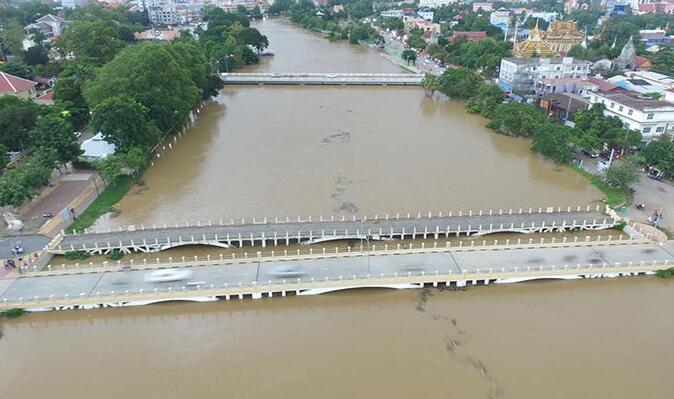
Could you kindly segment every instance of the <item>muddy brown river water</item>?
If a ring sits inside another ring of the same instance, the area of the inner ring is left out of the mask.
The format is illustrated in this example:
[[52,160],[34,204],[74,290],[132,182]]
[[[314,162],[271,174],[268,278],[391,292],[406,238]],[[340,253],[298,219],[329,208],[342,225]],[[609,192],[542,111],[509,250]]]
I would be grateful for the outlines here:
[[[0,340],[0,399],[226,398],[545,398],[672,398],[673,392],[674,287],[670,281],[647,277],[621,279],[531,283],[505,286],[472,287],[464,291],[414,290],[404,291],[364,290],[315,296],[192,304],[165,304],[146,307],[34,314],[0,322],[4,335]],[[484,128],[485,120],[465,113],[461,105],[440,98],[428,99],[420,89],[402,88],[229,87],[203,111],[197,125],[145,173],[146,187],[127,196],[120,204],[121,216],[103,219],[98,226],[216,218],[387,212],[588,203],[600,194],[578,175],[531,155],[526,141],[495,135]],[[349,72],[354,71],[399,72],[373,50],[328,42],[279,20],[259,24],[277,55],[256,68],[263,71]]]

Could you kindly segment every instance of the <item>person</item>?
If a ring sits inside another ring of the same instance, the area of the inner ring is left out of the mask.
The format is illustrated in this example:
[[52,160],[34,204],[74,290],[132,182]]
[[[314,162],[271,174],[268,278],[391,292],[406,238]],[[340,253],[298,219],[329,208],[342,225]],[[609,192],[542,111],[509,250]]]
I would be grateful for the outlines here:
[[75,219],[76,221],[76,219],[75,209],[74,208],[70,208],[71,215],[74,221]]

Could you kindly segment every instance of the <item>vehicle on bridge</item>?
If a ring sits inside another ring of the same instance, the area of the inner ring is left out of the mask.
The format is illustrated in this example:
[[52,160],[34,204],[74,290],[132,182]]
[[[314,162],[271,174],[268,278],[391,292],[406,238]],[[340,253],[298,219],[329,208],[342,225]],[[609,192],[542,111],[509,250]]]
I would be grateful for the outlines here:
[[162,283],[167,282],[172,282],[186,280],[190,279],[193,275],[193,271],[188,269],[160,269],[148,273],[143,277],[146,282]]

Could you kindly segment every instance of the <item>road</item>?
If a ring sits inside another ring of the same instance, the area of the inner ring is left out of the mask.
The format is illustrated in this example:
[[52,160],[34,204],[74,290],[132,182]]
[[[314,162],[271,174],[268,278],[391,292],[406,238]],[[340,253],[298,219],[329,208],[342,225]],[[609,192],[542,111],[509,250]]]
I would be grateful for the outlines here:
[[[530,268],[572,267],[590,265],[598,266],[619,262],[623,264],[656,261],[674,263],[674,241],[669,241],[661,245],[648,243],[576,246],[548,248],[484,250],[378,256],[357,256],[340,258],[299,260],[291,262],[276,261],[258,262],[220,266],[205,266],[191,267],[193,274],[189,280],[204,287],[243,286],[262,285],[300,278],[304,281],[313,280],[363,278],[368,276],[419,275],[471,273],[490,269],[514,271],[517,267],[520,271]],[[18,278],[0,280],[0,299],[12,301],[37,297],[41,299],[70,297],[74,298],[109,294],[113,291],[119,294],[126,292],[137,293],[141,288],[144,292],[180,290],[187,281],[164,283],[154,283],[145,281],[146,270],[95,272],[81,274]]]

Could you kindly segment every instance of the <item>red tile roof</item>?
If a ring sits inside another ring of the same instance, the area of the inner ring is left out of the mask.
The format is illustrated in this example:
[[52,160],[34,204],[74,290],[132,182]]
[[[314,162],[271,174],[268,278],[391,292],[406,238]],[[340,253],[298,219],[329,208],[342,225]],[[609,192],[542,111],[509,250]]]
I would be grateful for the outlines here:
[[29,89],[35,86],[37,83],[32,81],[8,74],[4,72],[0,72],[0,93],[7,94],[15,94]]
[[618,89],[619,89],[619,87],[606,80],[599,78],[591,76],[587,78],[587,81],[591,83],[596,85],[599,91],[612,91]]
[[469,41],[479,41],[483,40],[487,38],[486,32],[482,31],[455,31],[451,39],[455,40],[459,38],[464,38]]
[[44,103],[49,103],[53,102],[53,98],[54,94],[53,90],[49,89],[50,90],[45,91],[41,96],[36,99],[36,101]]

